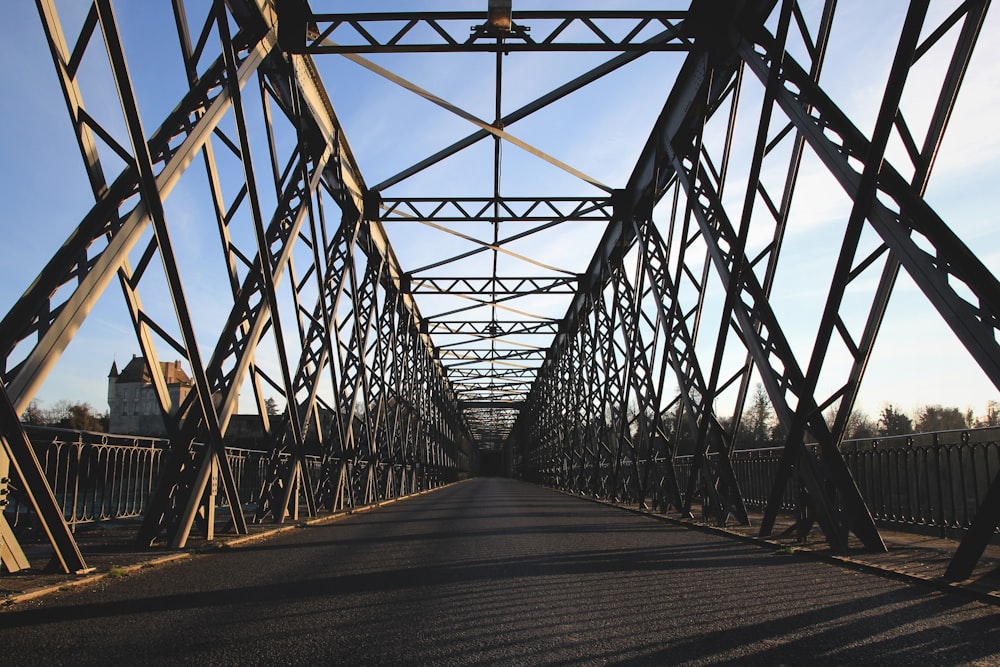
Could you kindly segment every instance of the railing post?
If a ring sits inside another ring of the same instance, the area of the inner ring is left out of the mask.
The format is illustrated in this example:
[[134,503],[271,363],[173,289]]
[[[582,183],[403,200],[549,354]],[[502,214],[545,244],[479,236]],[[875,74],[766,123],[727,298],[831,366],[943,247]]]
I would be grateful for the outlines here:
[[936,432],[933,436],[933,450],[934,454],[938,515],[938,524],[940,527],[940,536],[946,537],[947,532],[944,503],[943,482],[943,478],[941,466],[941,448],[939,436]]
[[[209,481],[206,490],[204,500],[204,516],[205,522],[206,540],[210,541],[214,539],[219,470],[218,457],[209,457],[210,463]],[[231,512],[242,511],[242,507],[230,508]]]
[[[66,476],[66,489],[63,504],[64,515],[67,514],[65,505],[67,501],[71,502],[71,508],[67,520],[71,531],[75,532],[79,518],[79,496],[80,474],[83,463],[82,450],[83,446],[82,435],[78,433],[76,442],[65,443],[69,448],[67,459]],[[59,489],[54,489],[57,493]]]

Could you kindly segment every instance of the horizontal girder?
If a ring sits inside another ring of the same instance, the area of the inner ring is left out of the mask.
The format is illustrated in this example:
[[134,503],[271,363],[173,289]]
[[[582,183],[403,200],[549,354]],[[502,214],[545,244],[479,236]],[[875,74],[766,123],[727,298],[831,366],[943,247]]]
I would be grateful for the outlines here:
[[486,277],[446,277],[408,276],[408,281],[405,281],[403,291],[413,294],[484,295],[519,295],[556,294],[576,294],[576,279],[559,277],[516,277],[508,276]]
[[545,359],[546,349],[528,349],[514,348],[476,349],[472,348],[464,349],[456,349],[452,348],[442,349],[438,348],[437,356],[443,363],[454,360],[473,361],[516,360]]
[[611,199],[606,197],[549,197],[539,198],[509,197],[475,198],[471,197],[433,198],[426,197],[386,198],[381,199],[382,208],[381,219],[385,222],[523,222],[533,223],[577,221],[609,222],[613,212]]
[[460,402],[460,406],[465,410],[474,409],[478,410],[487,409],[519,410],[521,406],[520,402],[514,401],[504,401],[500,400],[488,401],[480,401],[466,400]]
[[550,336],[558,332],[560,324],[558,320],[490,320],[486,321],[442,320],[422,320],[421,325],[424,332],[430,334],[446,334],[469,335],[483,337],[496,337],[514,335],[541,335]]
[[[376,53],[481,52],[494,53],[592,51],[610,52],[685,51],[691,47],[691,41],[677,29],[688,13],[682,9],[648,11],[517,11],[509,30],[497,32],[484,23],[487,17],[485,12],[333,13],[310,13],[300,10],[295,17],[302,31],[289,36],[287,49],[314,54]],[[649,43],[644,37],[648,30],[659,31],[665,29],[672,31],[672,40]]]

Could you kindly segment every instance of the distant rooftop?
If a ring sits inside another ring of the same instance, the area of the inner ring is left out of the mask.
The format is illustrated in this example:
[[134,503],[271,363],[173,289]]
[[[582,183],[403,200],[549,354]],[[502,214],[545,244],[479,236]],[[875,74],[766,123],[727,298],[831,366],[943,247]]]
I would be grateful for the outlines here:
[[[136,382],[151,383],[151,378],[145,358],[134,354],[132,359],[127,363],[121,372],[118,371],[117,363],[113,362],[109,377],[117,378],[118,382],[127,383]],[[192,385],[193,381],[182,368],[180,359],[172,362],[160,362],[161,369],[168,385],[173,384]]]

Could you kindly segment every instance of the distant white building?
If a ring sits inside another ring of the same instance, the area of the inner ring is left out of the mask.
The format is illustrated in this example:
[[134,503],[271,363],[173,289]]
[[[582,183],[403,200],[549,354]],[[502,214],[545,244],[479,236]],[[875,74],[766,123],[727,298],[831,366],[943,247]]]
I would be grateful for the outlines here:
[[[145,358],[134,355],[130,362],[119,372],[117,364],[113,363],[108,379],[109,433],[165,437],[166,431]],[[193,382],[184,370],[179,361],[160,363],[175,410],[193,388]]]

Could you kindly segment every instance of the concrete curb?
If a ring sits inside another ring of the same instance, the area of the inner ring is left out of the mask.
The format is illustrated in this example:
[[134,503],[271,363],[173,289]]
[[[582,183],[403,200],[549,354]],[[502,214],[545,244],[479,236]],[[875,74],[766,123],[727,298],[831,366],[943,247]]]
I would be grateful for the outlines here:
[[76,579],[69,580],[55,584],[28,590],[21,593],[6,597],[0,604],[9,605],[32,600],[65,589],[82,587],[99,581],[108,577],[125,575],[139,570],[188,558],[192,556],[194,552],[181,552],[126,566],[115,567],[107,572],[103,572],[88,574]]

